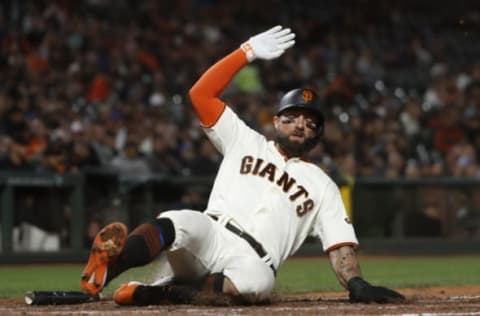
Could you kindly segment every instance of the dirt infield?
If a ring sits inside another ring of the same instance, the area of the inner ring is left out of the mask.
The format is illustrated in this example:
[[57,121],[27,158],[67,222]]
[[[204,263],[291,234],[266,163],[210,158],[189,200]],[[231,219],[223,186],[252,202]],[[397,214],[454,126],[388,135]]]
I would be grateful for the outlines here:
[[398,290],[408,298],[404,304],[348,304],[346,293],[313,293],[275,297],[271,305],[246,307],[242,306],[228,307],[197,306],[189,305],[169,305],[141,307],[118,307],[112,301],[108,299],[93,303],[73,305],[53,306],[28,306],[20,299],[0,300],[0,315],[107,315],[111,316],[120,315],[278,315],[406,315],[480,315],[480,286],[441,287]]

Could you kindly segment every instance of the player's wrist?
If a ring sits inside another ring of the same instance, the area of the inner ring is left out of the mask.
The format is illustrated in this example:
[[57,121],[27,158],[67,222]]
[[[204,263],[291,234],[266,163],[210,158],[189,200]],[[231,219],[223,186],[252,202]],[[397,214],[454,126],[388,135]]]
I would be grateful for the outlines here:
[[252,46],[248,40],[240,45],[240,49],[244,52],[246,58],[249,63],[255,60],[256,59],[256,55]]
[[352,278],[347,282],[347,286],[349,293],[355,297],[356,297],[366,288],[370,287],[371,285],[361,277],[357,276]]
[[347,283],[348,290],[351,292],[356,292],[362,290],[363,288],[371,286],[370,284],[361,277],[360,276],[356,276],[356,277],[351,278]]

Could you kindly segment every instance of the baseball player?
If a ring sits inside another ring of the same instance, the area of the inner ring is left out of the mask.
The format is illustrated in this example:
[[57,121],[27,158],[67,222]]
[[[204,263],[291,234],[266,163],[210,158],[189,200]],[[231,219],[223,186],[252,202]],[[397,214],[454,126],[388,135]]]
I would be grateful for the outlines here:
[[257,59],[271,60],[280,56],[295,43],[295,34],[288,28],[277,26],[250,38],[237,49],[208,69],[190,90],[191,101],[205,131],[211,141],[223,156],[206,209],[203,213],[192,210],[172,210],[163,212],[152,222],[140,225],[129,234],[124,224],[112,223],[101,230],[94,240],[89,259],[81,278],[81,287],[86,293],[97,294],[111,280],[127,269],[147,264],[162,254],[166,254],[172,269],[172,278],[149,285],[132,282],[124,284],[114,293],[114,301],[121,305],[137,305],[158,304],[165,301],[181,303],[193,302],[204,293],[237,299],[241,302],[256,303],[268,300],[274,287],[276,271],[283,262],[299,248],[308,236],[318,236],[340,283],[348,290],[351,302],[389,302],[403,299],[402,295],[390,289],[371,285],[362,278],[355,251],[358,244],[352,225],[348,218],[336,184],[317,166],[303,158],[317,143],[324,130],[324,119],[317,95],[311,89],[295,89],[285,94],[273,119],[276,135],[274,141],[269,141],[262,135],[247,126],[219,97],[236,73],[249,63]]

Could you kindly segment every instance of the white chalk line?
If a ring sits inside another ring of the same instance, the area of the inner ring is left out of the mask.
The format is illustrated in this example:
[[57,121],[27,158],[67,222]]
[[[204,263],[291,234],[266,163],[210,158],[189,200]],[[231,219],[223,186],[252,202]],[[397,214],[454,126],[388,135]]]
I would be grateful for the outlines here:
[[[72,311],[60,309],[55,311],[42,309],[33,309],[37,307],[28,306],[18,307],[0,307],[0,315],[6,314],[11,315],[107,315],[111,316],[120,315],[150,315],[162,313],[162,310],[154,307],[144,307],[140,309],[133,309],[133,308],[114,310],[80,310]],[[409,308],[409,305],[380,305],[376,307],[380,310],[388,311],[388,314],[381,314],[387,316],[458,316],[462,315],[471,316],[480,316],[480,301],[478,304],[469,304],[468,309],[474,308],[479,310],[479,311],[469,312],[465,311],[459,312],[428,312],[428,309],[438,308],[438,301],[434,301],[430,300],[416,300],[417,303],[427,303],[420,307],[426,311],[415,313],[403,312],[395,313],[395,309],[401,309]],[[167,313],[179,313],[187,315],[202,315],[206,316],[223,314],[226,315],[240,315],[251,314],[251,310],[243,308],[229,308],[228,310],[223,308],[212,308],[208,309],[202,308],[179,308],[177,309],[169,309]],[[265,306],[264,309],[269,312],[290,313],[299,315],[303,311],[307,312],[324,311],[332,307],[332,301],[327,305],[322,305],[320,301],[318,306],[291,306]],[[480,299],[480,296],[454,296],[445,298],[445,302],[471,301]],[[355,311],[355,305],[339,303],[334,306],[344,307],[344,311]],[[327,299],[322,302],[328,302]]]
[[[57,311],[39,310],[32,310],[28,308],[23,308],[22,310],[9,308],[0,308],[0,314],[3,311],[8,313],[8,315],[86,315],[84,316],[93,315],[150,315],[162,313],[162,311],[157,309],[153,310],[149,310],[148,308],[142,310],[134,309],[125,309],[114,311],[110,310],[84,311],[73,311],[61,310]],[[177,312],[186,315],[202,315],[206,316],[215,315],[240,315],[251,314],[252,311],[250,311],[243,309],[231,309],[227,310],[217,309],[198,309],[192,308],[184,309],[180,308],[177,310],[168,310],[168,314]],[[379,309],[389,309],[389,313],[381,313],[385,316],[458,316],[462,315],[471,316],[480,316],[480,311],[472,312],[468,312],[464,311],[460,312],[427,312],[429,311],[408,313],[402,312],[396,313],[392,310],[395,306],[383,307],[387,307]],[[276,311],[280,313],[294,313],[301,316],[301,311],[312,312],[329,309],[327,306],[311,307],[290,307],[268,308],[269,311]],[[405,308],[405,306],[396,306],[398,308]]]
[[437,313],[427,312],[423,312],[419,313],[411,313],[391,314],[382,314],[382,316],[464,316],[462,315],[469,316],[476,316],[480,315],[480,312],[441,312]]

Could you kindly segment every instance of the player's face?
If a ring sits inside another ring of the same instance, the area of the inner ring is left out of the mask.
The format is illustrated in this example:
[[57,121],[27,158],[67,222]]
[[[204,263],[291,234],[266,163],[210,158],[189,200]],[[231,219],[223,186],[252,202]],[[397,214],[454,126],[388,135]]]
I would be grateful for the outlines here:
[[312,149],[317,144],[317,132],[320,123],[315,115],[305,109],[299,108],[292,108],[284,111],[278,116],[274,116],[274,124],[276,131],[275,136],[275,140],[278,145],[288,156],[302,156]]

